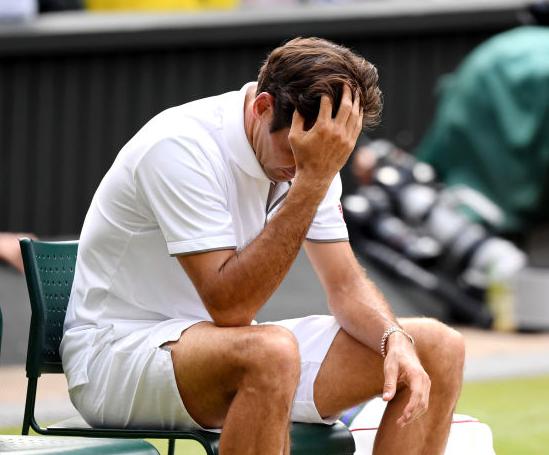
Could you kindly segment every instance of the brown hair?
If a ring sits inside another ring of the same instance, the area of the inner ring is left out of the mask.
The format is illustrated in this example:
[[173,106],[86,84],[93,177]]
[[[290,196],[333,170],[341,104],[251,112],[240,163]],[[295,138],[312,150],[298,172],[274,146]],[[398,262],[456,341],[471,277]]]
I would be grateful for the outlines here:
[[296,38],[273,50],[269,55],[259,71],[257,93],[266,92],[274,97],[274,115],[269,129],[273,132],[290,126],[294,108],[305,118],[305,124],[308,129],[314,124],[318,115],[321,95],[327,95],[331,98],[333,105],[332,117],[336,115],[342,96],[343,85],[347,84],[355,94],[358,90],[361,106],[364,112],[363,125],[366,128],[375,126],[379,121],[382,105],[381,92],[378,86],[378,70],[369,62],[349,49],[326,40],[314,38]]

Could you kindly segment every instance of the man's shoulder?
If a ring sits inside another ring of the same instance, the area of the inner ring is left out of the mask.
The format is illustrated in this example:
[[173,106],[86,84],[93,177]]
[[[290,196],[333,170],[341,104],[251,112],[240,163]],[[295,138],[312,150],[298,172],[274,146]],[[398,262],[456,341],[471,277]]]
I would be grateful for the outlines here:
[[155,131],[161,135],[184,135],[189,137],[213,134],[221,128],[224,103],[224,95],[217,95],[219,96],[205,98],[193,101],[166,109],[155,116],[144,126],[143,130]]
[[192,167],[193,162],[201,170],[223,175],[229,172],[228,164],[230,155],[226,137],[226,116],[234,116],[239,97],[239,91],[204,98],[166,109],[155,116],[140,129],[126,144],[119,153],[113,167],[129,169],[132,177],[138,168],[142,168],[148,164],[156,167],[159,161],[166,162],[177,160],[184,160]]
[[230,109],[235,109],[235,102],[239,92],[228,92],[223,94],[200,99],[166,109],[151,119],[136,136],[150,144],[169,138],[179,139],[190,144],[194,143],[197,148],[209,151],[223,148],[224,140],[224,119]]

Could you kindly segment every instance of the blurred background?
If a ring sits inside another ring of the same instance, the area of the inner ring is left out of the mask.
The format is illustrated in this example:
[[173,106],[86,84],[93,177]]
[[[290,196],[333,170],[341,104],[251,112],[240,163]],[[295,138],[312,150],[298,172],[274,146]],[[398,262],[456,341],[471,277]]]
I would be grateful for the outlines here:
[[[199,98],[237,89],[254,78],[268,51],[295,36],[320,36],[351,47],[377,66],[385,101],[381,126],[363,135],[352,159],[342,172],[345,210],[354,248],[370,276],[378,283],[399,316],[433,316],[450,323],[499,331],[493,332],[464,330],[470,343],[469,379],[481,380],[549,374],[549,222],[549,47],[547,2],[517,0],[99,0],[0,0],[0,233],[31,232],[41,238],[77,238],[93,193],[121,147],[145,122],[163,109]],[[25,359],[30,310],[23,276],[16,271],[17,259],[5,255],[0,265],[0,304],[4,326],[0,361],[16,378]],[[322,291],[306,259],[301,253],[284,284],[259,315],[260,321],[327,311]],[[0,236],[0,243],[13,246],[15,237]],[[507,453],[540,453],[533,450]],[[3,413],[0,399],[0,428]]]
[[[353,48],[375,64],[379,70],[385,102],[382,125],[372,132],[372,137],[383,137],[410,151],[420,142],[435,112],[437,83],[442,75],[452,72],[473,48],[495,34],[519,25],[521,15],[528,15],[528,2],[519,0],[407,1],[376,0],[359,1],[143,0],[0,0],[0,166],[0,231],[32,231],[41,236],[77,235],[94,191],[120,148],[144,123],[159,111],[194,99],[239,88],[246,81],[254,80],[260,65],[269,50],[292,37],[302,35],[322,36]],[[356,183],[344,174],[345,193],[351,191]]]

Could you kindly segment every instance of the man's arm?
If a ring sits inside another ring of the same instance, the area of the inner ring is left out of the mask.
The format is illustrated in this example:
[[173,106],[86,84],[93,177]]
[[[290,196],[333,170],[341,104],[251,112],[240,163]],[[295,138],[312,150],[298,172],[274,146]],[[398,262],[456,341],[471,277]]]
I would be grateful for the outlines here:
[[23,261],[21,256],[21,252],[19,244],[19,238],[24,237],[28,237],[36,240],[35,234],[26,233],[22,233],[0,232],[0,261],[4,261],[15,268],[22,273],[24,272]]
[[[355,257],[349,242],[317,243],[306,241],[304,247],[326,293],[330,310],[345,331],[359,341],[379,353],[381,340],[385,329],[399,324],[381,293],[369,279]],[[404,384],[411,390],[411,397],[399,422],[402,426],[409,423],[426,411],[428,404],[430,381],[419,361],[412,344],[406,336],[399,332],[395,332],[387,339],[387,355],[384,365],[385,383],[382,397],[388,402],[395,396],[398,382]]]
[[385,330],[392,326],[398,325],[395,317],[380,291],[367,277],[365,272],[357,261],[351,248],[349,242],[321,242],[307,241],[304,246],[313,267],[326,293],[330,310],[344,329],[355,338],[375,351],[380,353],[380,341]]
[[279,286],[294,260],[305,237],[309,225],[325,190],[314,186],[306,180],[302,182],[296,179],[288,194],[285,203],[258,236],[241,251],[229,250],[216,251],[186,256],[178,256],[179,261],[194,284],[202,300],[216,324],[220,326],[238,326],[249,325],[257,312]]
[[346,86],[336,118],[331,117],[332,108],[330,100],[325,95],[321,99],[319,115],[315,124],[311,129],[305,131],[303,118],[295,111],[289,137],[296,164],[296,176],[284,204],[258,236],[241,251],[227,250],[177,257],[192,281],[215,323],[221,326],[237,326],[250,324],[258,310],[263,306],[282,281],[298,253],[318,206],[335,176],[346,161],[354,146],[363,123],[357,95],[353,103],[350,89]]

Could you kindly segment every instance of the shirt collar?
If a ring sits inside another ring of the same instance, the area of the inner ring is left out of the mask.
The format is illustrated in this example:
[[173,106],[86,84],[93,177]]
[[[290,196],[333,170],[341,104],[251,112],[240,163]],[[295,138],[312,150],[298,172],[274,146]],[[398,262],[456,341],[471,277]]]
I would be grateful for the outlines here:
[[230,102],[226,106],[223,115],[223,127],[224,133],[229,149],[229,154],[238,167],[247,174],[258,179],[269,180],[260,165],[253,150],[248,141],[244,127],[244,106],[246,91],[255,82],[249,82],[242,87],[238,92],[231,92]]

